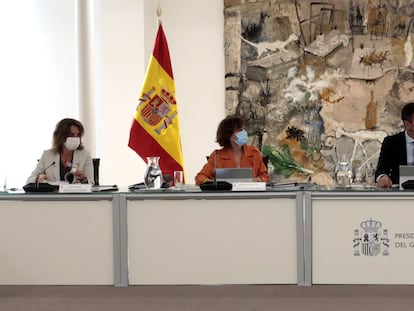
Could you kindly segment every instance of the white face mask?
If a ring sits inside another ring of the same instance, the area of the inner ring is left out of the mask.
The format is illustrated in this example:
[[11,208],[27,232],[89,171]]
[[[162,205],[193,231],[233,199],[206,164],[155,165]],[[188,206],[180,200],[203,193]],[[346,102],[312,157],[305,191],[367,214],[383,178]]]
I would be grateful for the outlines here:
[[67,137],[66,142],[64,144],[67,149],[71,151],[73,151],[77,149],[79,147],[80,143],[80,137]]

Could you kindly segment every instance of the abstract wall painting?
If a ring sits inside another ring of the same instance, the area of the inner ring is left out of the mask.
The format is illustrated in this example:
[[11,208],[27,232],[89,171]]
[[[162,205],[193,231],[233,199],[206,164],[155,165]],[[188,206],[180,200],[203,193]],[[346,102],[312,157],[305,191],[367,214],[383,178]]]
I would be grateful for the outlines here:
[[224,40],[226,97],[226,113],[244,116],[252,144],[258,145],[265,154],[270,154],[277,178],[312,181],[321,185],[333,185],[335,167],[340,159],[349,161],[355,174],[362,174],[368,166],[376,166],[381,143],[384,137],[402,130],[400,118],[401,107],[406,103],[414,100],[414,47],[413,36],[414,0],[328,0],[322,1],[292,0],[224,0],[225,27]]

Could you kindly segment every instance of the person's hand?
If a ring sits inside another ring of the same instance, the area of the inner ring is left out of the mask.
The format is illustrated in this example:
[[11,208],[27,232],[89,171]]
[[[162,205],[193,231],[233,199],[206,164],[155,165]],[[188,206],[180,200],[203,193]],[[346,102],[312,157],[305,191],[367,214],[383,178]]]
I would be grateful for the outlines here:
[[38,179],[37,177],[38,182],[46,182],[48,179],[46,174],[39,174]]
[[392,181],[387,175],[383,175],[383,177],[382,175],[378,182],[378,187],[383,188],[391,188],[392,186]]
[[85,174],[80,170],[76,170],[78,171],[74,172],[74,175],[76,179],[77,180],[82,183],[87,182],[87,178]]

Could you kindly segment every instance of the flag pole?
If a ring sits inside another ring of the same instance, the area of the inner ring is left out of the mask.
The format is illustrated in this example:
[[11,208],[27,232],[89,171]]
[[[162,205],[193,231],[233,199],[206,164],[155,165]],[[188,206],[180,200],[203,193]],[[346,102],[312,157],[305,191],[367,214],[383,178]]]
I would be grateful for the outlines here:
[[158,17],[157,19],[158,25],[159,27],[162,23],[162,19],[161,16],[162,12],[160,4],[160,2],[158,2],[157,7],[156,13]]

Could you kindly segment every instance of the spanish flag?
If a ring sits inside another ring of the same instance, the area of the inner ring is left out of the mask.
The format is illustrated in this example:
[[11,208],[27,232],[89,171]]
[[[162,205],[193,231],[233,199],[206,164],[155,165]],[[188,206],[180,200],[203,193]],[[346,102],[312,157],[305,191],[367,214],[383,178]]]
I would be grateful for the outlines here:
[[153,50],[146,73],[139,101],[131,128],[128,146],[132,149],[147,163],[147,157],[160,156],[159,162],[160,167],[164,175],[169,173],[172,177],[175,170],[184,170],[183,160],[179,127],[179,121],[175,90],[174,80],[167,41],[161,23],[158,25],[158,31]]

